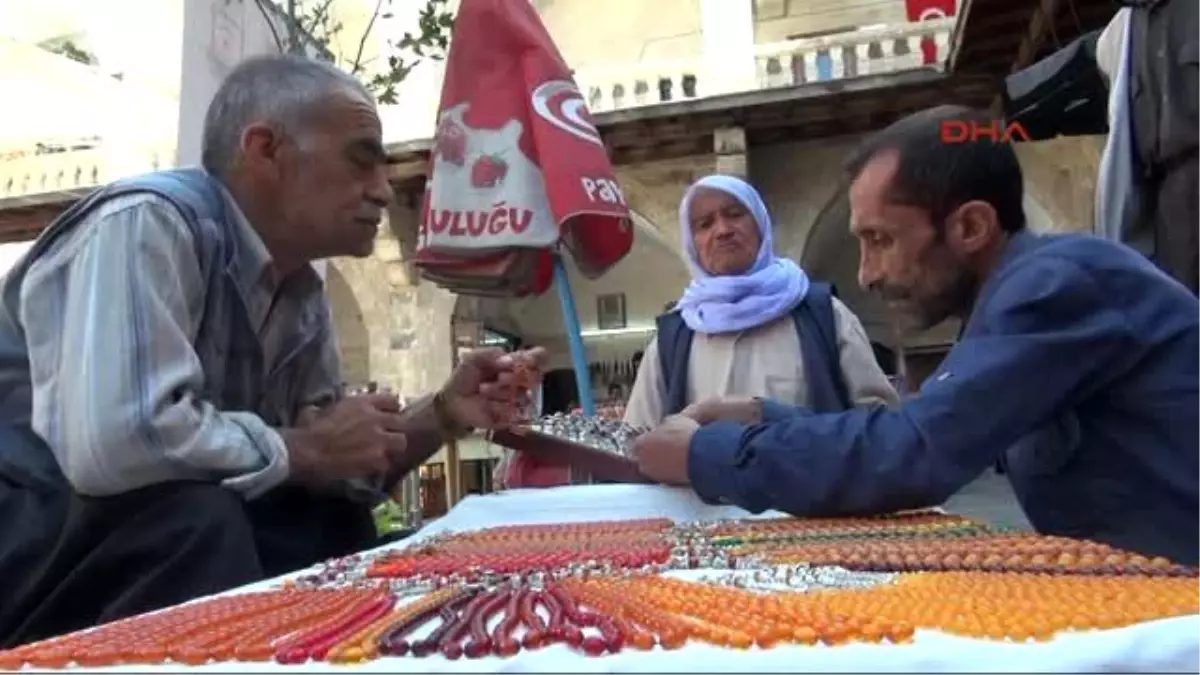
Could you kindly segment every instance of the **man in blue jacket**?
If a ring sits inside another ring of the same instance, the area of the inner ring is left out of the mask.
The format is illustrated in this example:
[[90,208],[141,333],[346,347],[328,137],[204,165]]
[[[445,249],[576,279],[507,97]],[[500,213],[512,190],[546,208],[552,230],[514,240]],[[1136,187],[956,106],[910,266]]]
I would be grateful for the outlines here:
[[950,145],[940,140],[940,127],[949,120],[990,124],[987,113],[945,106],[907,117],[871,138],[850,162],[851,228],[861,244],[860,284],[881,294],[895,311],[926,327],[955,316],[965,321],[961,339],[915,398],[895,410],[880,407],[825,414],[763,400],[718,400],[697,404],[640,439],[635,450],[643,473],[666,484],[689,484],[705,501],[731,503],[755,512],[776,508],[802,517],[889,512],[941,503],[1000,459],[1030,521],[1040,532],[1090,539],[1187,564],[1197,564],[1200,340],[1200,306],[1190,292],[1126,246],[1085,235],[1040,236],[1025,231],[1022,172],[1011,145],[986,140]]

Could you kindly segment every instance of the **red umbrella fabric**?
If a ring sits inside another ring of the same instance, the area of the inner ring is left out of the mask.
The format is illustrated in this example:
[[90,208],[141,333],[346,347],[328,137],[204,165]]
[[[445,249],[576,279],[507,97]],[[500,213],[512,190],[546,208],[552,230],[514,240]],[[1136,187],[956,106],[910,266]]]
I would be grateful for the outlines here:
[[526,0],[472,0],[463,2],[452,33],[421,227],[417,265],[438,283],[453,288],[455,277],[464,280],[464,293],[478,278],[495,273],[497,256],[508,255],[512,272],[526,275],[501,285],[515,295],[544,292],[550,285],[549,254],[560,242],[568,248],[581,272],[594,278],[624,258],[632,244],[633,232],[629,212],[603,144],[568,69],[531,3]]

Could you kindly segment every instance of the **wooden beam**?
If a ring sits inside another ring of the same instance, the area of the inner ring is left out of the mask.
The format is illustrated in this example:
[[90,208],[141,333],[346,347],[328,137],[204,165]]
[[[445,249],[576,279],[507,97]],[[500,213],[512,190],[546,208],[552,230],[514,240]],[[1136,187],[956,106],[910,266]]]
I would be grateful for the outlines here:
[[[1031,64],[1043,42],[1047,30],[1052,28],[1058,11],[1061,0],[1040,0],[1030,20],[1029,26],[1018,48],[1017,55],[1010,68],[1009,73],[1015,73]],[[1002,115],[1003,93],[997,93],[992,102],[991,106],[993,114],[998,117]]]
[[1031,18],[1028,29],[1021,41],[1016,58],[1013,63],[1010,72],[1016,72],[1031,64],[1043,42],[1047,30],[1053,27],[1060,5],[1062,0],[1040,0],[1039,5]]
[[70,206],[72,202],[66,202],[61,204],[49,203],[26,207],[11,207],[7,209],[0,209],[0,243],[12,243],[36,239],[50,223]]
[[976,6],[977,0],[961,0],[958,13],[958,21],[951,35],[950,46],[950,52],[946,62],[947,71],[953,73],[956,69],[958,57],[963,48],[964,36],[967,30],[971,27],[972,11]]
[[425,159],[410,159],[389,164],[388,169],[388,174],[389,182],[393,184],[401,183],[414,178],[426,175],[428,168],[428,161]]

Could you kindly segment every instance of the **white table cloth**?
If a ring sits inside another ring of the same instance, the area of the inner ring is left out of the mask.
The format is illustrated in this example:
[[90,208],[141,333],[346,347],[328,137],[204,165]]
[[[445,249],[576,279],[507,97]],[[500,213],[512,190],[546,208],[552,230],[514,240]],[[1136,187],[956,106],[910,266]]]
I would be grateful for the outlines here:
[[[560,644],[535,651],[521,651],[516,657],[446,660],[440,656],[392,658],[348,666],[319,663],[285,667],[274,663],[224,663],[186,669],[203,672],[356,671],[375,672],[579,672],[583,673],[654,672],[1063,672],[1200,672],[1200,616],[1193,615],[1111,630],[1063,634],[1047,643],[1018,644],[962,638],[928,630],[918,630],[914,643],[903,645],[851,644],[837,647],[784,645],[768,650],[734,651],[695,642],[678,651],[626,651],[601,657],[585,657]],[[507,524],[539,524],[665,517],[677,521],[748,516],[737,507],[716,507],[703,504],[688,490],[642,485],[604,485],[509,491],[492,495],[468,497],[443,517],[392,548],[402,547],[437,534]],[[111,671],[146,673],[177,672],[179,667],[124,666]],[[270,587],[277,579],[230,592],[235,593]],[[759,517],[779,517],[779,513],[766,513]]]

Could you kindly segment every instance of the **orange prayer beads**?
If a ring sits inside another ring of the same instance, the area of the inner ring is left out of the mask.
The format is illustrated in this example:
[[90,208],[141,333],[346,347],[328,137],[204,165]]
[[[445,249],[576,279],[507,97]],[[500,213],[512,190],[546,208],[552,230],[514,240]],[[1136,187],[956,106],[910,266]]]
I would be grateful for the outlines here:
[[933,538],[800,543],[768,548],[758,545],[734,547],[735,555],[757,554],[774,563],[786,564],[835,565],[857,570],[886,571],[970,571],[1163,576],[1195,576],[1195,569],[1174,564],[1164,558],[1150,558],[1089,541],[1024,533],[1020,534],[986,535],[945,539]]
[[1200,606],[1194,579],[1032,575],[1028,574],[947,572],[943,573],[903,575],[897,584],[861,589],[783,595],[779,601],[791,614],[851,617],[881,626],[885,633],[894,626],[917,626],[978,638],[1020,641],[1049,639],[1061,631],[1119,627],[1149,620],[1198,613]]
[[812,518],[804,519],[788,518],[739,520],[718,524],[712,531],[712,539],[718,544],[732,540],[745,544],[761,543],[768,544],[797,540],[913,536],[925,536],[955,533],[986,533],[989,529],[983,524],[961,516],[933,511],[916,511],[903,513],[853,518]]

